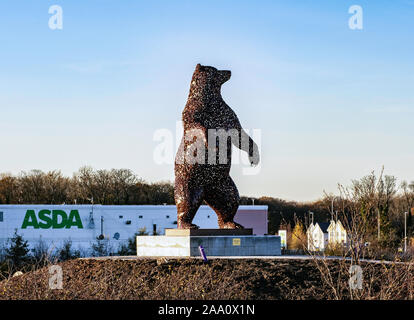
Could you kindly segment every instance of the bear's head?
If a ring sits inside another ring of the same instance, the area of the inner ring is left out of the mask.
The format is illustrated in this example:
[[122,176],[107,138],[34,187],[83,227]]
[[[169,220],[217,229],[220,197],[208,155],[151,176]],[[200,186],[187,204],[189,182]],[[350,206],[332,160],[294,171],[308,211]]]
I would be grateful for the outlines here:
[[213,93],[219,93],[222,85],[231,78],[231,71],[227,70],[217,70],[216,68],[209,66],[204,66],[197,64],[195,71],[194,71],[190,87],[190,96],[192,95],[196,96],[201,94],[210,92]]

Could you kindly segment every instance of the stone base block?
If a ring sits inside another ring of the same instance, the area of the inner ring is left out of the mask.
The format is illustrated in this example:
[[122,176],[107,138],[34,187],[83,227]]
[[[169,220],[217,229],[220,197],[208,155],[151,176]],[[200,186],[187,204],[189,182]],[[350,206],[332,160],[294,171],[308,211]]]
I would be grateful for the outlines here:
[[280,236],[267,235],[265,236],[234,236],[231,235],[227,236],[137,236],[137,255],[145,257],[200,257],[199,246],[202,245],[207,256],[274,256],[281,255],[281,243]]

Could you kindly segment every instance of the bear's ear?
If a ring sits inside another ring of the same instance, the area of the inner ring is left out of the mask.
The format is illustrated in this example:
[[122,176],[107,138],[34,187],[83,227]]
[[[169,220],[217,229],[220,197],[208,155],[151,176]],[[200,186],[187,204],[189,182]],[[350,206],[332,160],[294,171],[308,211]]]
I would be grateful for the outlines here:
[[196,71],[201,71],[202,69],[202,67],[200,63],[199,62],[196,66]]

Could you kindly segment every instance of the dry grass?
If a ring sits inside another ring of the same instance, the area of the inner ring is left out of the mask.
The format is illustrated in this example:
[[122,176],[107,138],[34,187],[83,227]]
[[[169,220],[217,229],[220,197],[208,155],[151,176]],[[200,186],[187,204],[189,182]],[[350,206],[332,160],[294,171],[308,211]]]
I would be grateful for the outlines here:
[[[337,299],[334,293],[321,278],[321,273],[312,260],[262,260],[258,259],[246,260],[242,259],[212,260],[207,264],[198,259],[144,260],[108,260],[78,259],[65,262],[60,264],[63,270],[63,290],[49,290],[49,273],[47,267],[0,282],[0,299],[156,299],[205,299],[210,300],[225,299]],[[382,284],[390,279],[395,280],[395,272],[399,272],[399,265],[391,268],[378,264],[363,266],[366,279],[374,279],[375,284],[370,286],[368,299],[374,297],[381,298]],[[339,279],[344,287],[341,294],[342,299],[350,298],[348,288],[348,275],[343,272],[343,265],[337,261],[326,261],[332,276]],[[399,289],[392,291],[392,295],[387,294],[386,298],[402,299],[413,298],[413,275],[411,269],[411,282],[406,284],[407,276],[396,284]]]

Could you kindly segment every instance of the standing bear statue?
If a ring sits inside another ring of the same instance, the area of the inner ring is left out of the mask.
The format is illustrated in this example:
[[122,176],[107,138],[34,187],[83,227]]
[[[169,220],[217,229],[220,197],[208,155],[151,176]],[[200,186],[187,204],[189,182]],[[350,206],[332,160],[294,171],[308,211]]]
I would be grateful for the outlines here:
[[231,72],[227,70],[218,70],[214,67],[197,65],[192,77],[188,99],[182,115],[184,133],[175,160],[175,181],[174,196],[177,209],[177,228],[182,229],[189,229],[198,228],[192,221],[203,200],[216,212],[218,219],[218,224],[221,229],[242,229],[243,226],[233,221],[235,215],[238,209],[240,197],[236,186],[229,174],[231,165],[232,145],[248,153],[250,164],[256,166],[259,162],[259,152],[257,144],[252,139],[243,129],[234,111],[226,104],[221,95],[221,86],[231,78]]

